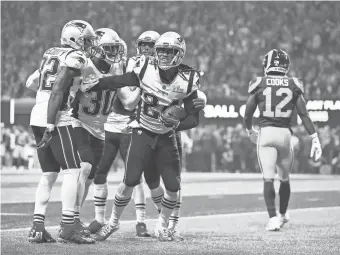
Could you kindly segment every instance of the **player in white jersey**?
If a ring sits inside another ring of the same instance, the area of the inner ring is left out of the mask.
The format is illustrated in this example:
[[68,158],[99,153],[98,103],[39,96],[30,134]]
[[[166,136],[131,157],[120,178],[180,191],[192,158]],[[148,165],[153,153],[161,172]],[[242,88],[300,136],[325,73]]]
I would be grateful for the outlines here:
[[51,48],[45,52],[39,69],[28,79],[27,86],[38,88],[35,105],[32,110],[30,123],[37,143],[38,156],[43,173],[37,189],[33,226],[27,239],[31,242],[50,242],[55,240],[45,231],[44,221],[47,205],[52,187],[61,168],[64,174],[61,192],[62,210],[62,217],[61,228],[58,234],[58,241],[85,244],[95,243],[94,239],[85,237],[76,227],[74,219],[74,207],[78,196],[83,196],[78,187],[83,185],[89,173],[81,164],[73,141],[74,133],[71,124],[72,119],[68,113],[70,102],[70,93],[74,78],[80,76],[82,70],[86,65],[89,56],[95,53],[96,47],[96,37],[92,26],[87,22],[80,20],[74,20],[67,23],[63,28],[61,35],[61,46]]
[[[175,134],[176,130],[182,130],[184,125],[189,123],[192,127],[198,124],[198,113],[192,103],[193,98],[197,98],[197,91],[200,85],[199,72],[185,65],[181,64],[186,50],[185,41],[180,35],[174,32],[167,32],[160,36],[155,45],[156,52],[155,57],[149,57],[141,56],[132,71],[125,74],[100,79],[98,86],[105,88],[113,88],[118,85],[137,86],[142,89],[141,100],[139,104],[137,115],[138,126],[133,129],[130,147],[127,160],[126,171],[123,182],[119,186],[115,198],[112,215],[108,223],[97,234],[96,240],[104,240],[119,228],[119,220],[123,210],[130,200],[134,186],[138,185],[143,171],[147,171],[148,162],[153,159],[157,170],[161,175],[164,183],[165,189],[161,204],[161,210],[158,225],[155,232],[159,239],[169,241],[173,240],[168,231],[169,218],[177,202],[180,185],[180,164],[179,153]],[[185,122],[174,120],[168,122],[161,118],[162,111],[169,106],[184,103],[187,115]],[[144,172],[145,180],[147,175],[157,175],[157,173],[150,173]]]
[[[85,193],[82,201],[77,201],[75,209],[75,220],[79,228],[87,234],[90,234],[85,225],[79,219],[80,209],[84,202],[88,193],[89,187],[93,181],[94,175],[103,152],[105,135],[104,130],[104,124],[112,108],[114,98],[115,98],[117,91],[105,90],[98,90],[87,93],[78,90],[72,104],[72,111],[74,119],[72,123],[74,130],[76,145],[81,161],[90,163],[92,165],[90,173],[86,181],[85,189]],[[87,65],[82,71],[82,77],[79,79],[80,87],[96,82],[98,77],[104,77],[110,75],[123,73],[123,67],[120,63],[122,56],[123,46],[118,35],[114,30],[107,28],[102,28],[95,31],[98,39],[98,46],[101,47],[101,53],[96,56],[93,56],[88,60]]]
[[[319,139],[317,133],[308,113],[303,95],[303,83],[295,77],[287,77],[290,63],[290,59],[287,53],[280,49],[273,49],[266,54],[263,61],[264,73],[264,77],[257,77],[249,83],[249,90],[250,96],[247,102],[244,117],[244,122],[249,136],[252,141],[257,144],[257,151],[259,164],[263,175],[264,184],[263,193],[269,217],[270,218],[265,228],[268,231],[278,231],[289,219],[287,214],[287,210],[291,191],[290,189],[289,174],[293,164],[294,157],[291,145],[291,139],[292,135],[291,126],[292,112],[295,107],[312,140],[311,158],[315,155],[315,161],[321,157],[322,151]],[[280,188],[279,190],[280,202],[279,216],[276,215],[274,180],[276,169],[280,180]],[[252,118],[257,106],[260,112],[259,125],[261,130],[257,131],[252,128]]]

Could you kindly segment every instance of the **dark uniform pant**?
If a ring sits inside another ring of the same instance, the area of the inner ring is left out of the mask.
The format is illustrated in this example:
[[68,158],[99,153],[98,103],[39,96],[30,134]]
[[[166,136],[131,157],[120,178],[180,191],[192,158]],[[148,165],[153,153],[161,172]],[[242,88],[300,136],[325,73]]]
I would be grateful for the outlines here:
[[104,146],[104,141],[92,135],[89,131],[84,128],[80,127],[75,127],[74,130],[74,139],[76,143],[76,147],[80,157],[82,163],[83,162],[87,162],[91,164],[92,166],[91,171],[88,177],[88,179],[93,179],[99,162],[103,154]]
[[[71,125],[67,126],[57,127],[52,131],[52,138],[48,146],[37,150],[38,158],[43,172],[59,172],[61,167],[63,170],[68,169],[80,168],[80,160],[76,149],[74,137],[74,131]],[[31,126],[37,145],[41,141],[44,134],[46,128],[37,126]]]
[[175,132],[171,131],[165,134],[156,134],[145,129],[133,129],[130,147],[128,153],[126,165],[126,169],[123,182],[128,186],[131,187],[139,185],[141,176],[144,170],[144,176],[146,181],[149,186],[156,181],[159,181],[160,176],[162,176],[165,188],[170,191],[177,192],[180,187],[180,155]]
[[102,157],[100,160],[94,179],[94,184],[104,184],[107,180],[107,176],[112,165],[119,151],[122,158],[126,163],[126,158],[131,138],[131,134],[117,133],[105,131],[105,139],[104,152]]

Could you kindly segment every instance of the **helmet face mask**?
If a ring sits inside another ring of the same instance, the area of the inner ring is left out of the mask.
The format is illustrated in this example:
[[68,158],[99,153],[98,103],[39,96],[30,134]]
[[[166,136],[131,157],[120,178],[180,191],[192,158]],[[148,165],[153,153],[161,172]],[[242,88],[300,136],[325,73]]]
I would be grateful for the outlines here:
[[165,70],[175,67],[181,64],[185,55],[186,49],[186,45],[184,40],[178,33],[172,32],[166,32],[160,36],[160,38],[156,41],[155,48],[156,54],[155,56],[157,60],[158,66],[160,69]]
[[146,56],[150,56],[154,55],[154,48],[155,42],[149,41],[150,42],[144,41],[139,41],[138,45],[138,49],[140,53],[141,54]]
[[135,45],[136,47],[137,55],[140,55],[153,56],[155,53],[154,49],[155,43],[159,37],[161,35],[155,31],[146,31],[142,33],[138,38]]
[[124,54],[124,47],[120,38],[117,33],[113,30],[108,28],[101,28],[95,31],[99,41],[99,47],[101,51],[101,56],[104,60],[105,61],[110,64],[120,62]]

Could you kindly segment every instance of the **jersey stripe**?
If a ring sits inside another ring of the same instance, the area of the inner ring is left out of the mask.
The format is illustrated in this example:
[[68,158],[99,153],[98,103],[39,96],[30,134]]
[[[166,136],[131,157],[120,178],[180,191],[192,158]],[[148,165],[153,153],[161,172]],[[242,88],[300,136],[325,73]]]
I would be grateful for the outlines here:
[[140,80],[142,80],[144,76],[148,65],[149,58],[150,57],[146,56],[144,65],[140,72],[139,77]]
[[191,71],[189,79],[187,91],[187,95],[191,93],[192,89],[194,76],[195,72],[193,71]]
[[303,84],[295,77],[292,78],[295,84],[302,92],[303,94],[304,92]]
[[249,87],[248,92],[249,93],[250,93],[255,90],[260,83],[262,79],[261,77],[256,77],[256,81]]

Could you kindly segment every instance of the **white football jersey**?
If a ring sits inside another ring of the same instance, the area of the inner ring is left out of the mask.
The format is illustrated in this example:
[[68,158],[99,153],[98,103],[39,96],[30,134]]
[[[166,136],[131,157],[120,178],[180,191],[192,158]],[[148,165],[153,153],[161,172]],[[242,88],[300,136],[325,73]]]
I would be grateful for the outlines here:
[[[107,121],[104,126],[105,130],[110,132],[117,133],[131,133],[131,130],[127,129],[128,125],[131,121],[133,116],[135,115],[133,111],[129,111],[125,109],[118,96],[117,95],[114,101],[114,102],[112,111],[107,118]],[[133,57],[129,59],[128,64],[126,68],[126,72],[131,71],[135,65],[137,58]],[[138,87],[132,87],[130,88],[136,89]]]
[[165,107],[177,100],[179,105],[181,105],[184,99],[200,87],[199,75],[196,71],[190,70],[182,72],[180,76],[179,73],[170,84],[163,83],[161,80],[158,67],[154,58],[150,57],[141,56],[136,63],[133,70],[140,79],[140,87],[142,90],[141,98],[142,102],[139,104],[137,119],[141,127],[149,130],[155,133],[163,134],[168,132],[172,129],[164,126],[160,120],[160,114]]
[[[89,92],[85,92],[78,91],[79,94],[78,115],[77,119],[74,119],[72,123],[73,127],[83,127],[93,135],[99,139],[103,140],[105,139],[104,124],[108,116],[112,110],[113,102],[117,91],[103,90],[99,89]],[[80,87],[85,86],[92,82],[96,83],[99,79],[107,76],[118,75],[123,73],[123,64],[113,64],[107,74],[105,74],[98,70],[89,58],[87,65],[82,72],[82,78]]]
[[[39,82],[36,97],[36,103],[31,112],[30,125],[45,127],[47,124],[47,113],[48,103],[54,82],[61,67],[66,66],[75,69],[82,70],[86,66],[87,60],[86,56],[82,52],[69,47],[53,47],[45,52],[38,72],[39,74],[39,79],[33,79],[27,82]],[[72,88],[74,84],[70,84],[69,90],[65,92],[62,104],[58,113],[55,125],[60,126],[71,125],[72,118],[69,113],[70,105],[70,92],[77,89]]]

